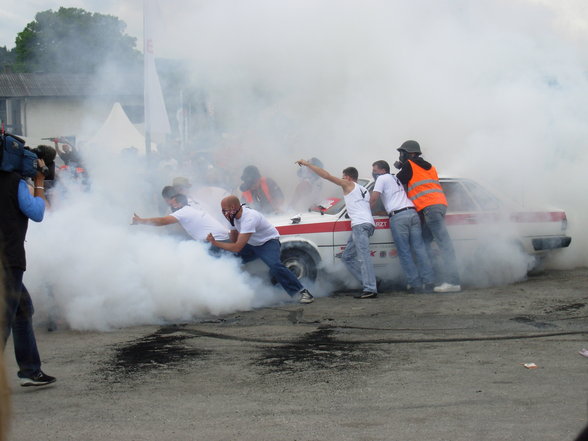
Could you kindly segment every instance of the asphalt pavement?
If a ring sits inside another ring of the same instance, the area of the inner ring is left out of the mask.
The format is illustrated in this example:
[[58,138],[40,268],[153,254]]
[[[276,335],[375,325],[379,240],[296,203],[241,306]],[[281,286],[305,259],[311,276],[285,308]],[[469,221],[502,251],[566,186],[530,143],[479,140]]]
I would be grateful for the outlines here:
[[107,332],[85,332],[39,327],[36,334],[46,372],[59,378],[55,385],[36,389],[19,387],[11,345],[6,352],[12,396],[13,418],[10,440],[144,440],[388,440],[411,441],[440,440],[495,440],[572,441],[588,421],[588,358],[578,352],[588,346],[588,268],[567,271],[548,271],[513,285],[448,294],[406,294],[389,290],[375,299],[356,300],[351,292],[340,292],[309,305],[287,304],[186,323],[128,328]]

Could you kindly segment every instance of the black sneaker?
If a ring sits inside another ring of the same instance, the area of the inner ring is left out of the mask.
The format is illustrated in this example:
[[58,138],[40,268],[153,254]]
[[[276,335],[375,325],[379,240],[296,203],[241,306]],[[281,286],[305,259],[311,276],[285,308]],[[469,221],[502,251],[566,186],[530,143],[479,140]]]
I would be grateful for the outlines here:
[[383,281],[382,279],[376,278],[376,284],[377,292],[382,292],[381,288],[383,283]]
[[312,303],[314,301],[314,297],[311,294],[307,289],[303,289],[300,293],[299,303],[306,304]]
[[354,298],[359,299],[364,299],[375,298],[377,297],[377,293],[373,292],[365,291],[355,296],[354,297]]
[[20,378],[20,382],[22,387],[39,386],[43,386],[48,385],[55,382],[57,378],[47,375],[41,371],[29,377],[24,377]]

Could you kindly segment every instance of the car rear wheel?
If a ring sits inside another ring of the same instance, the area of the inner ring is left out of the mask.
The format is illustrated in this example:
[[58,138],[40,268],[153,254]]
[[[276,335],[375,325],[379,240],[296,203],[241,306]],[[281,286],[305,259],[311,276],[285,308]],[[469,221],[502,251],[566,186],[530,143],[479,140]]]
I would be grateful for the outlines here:
[[281,259],[283,264],[291,271],[295,274],[298,279],[306,279],[310,281],[315,281],[317,277],[317,265],[314,259],[305,251],[298,249],[287,249],[282,252]]
[[511,284],[523,280],[526,276],[533,258],[524,249],[520,242],[497,237],[492,240],[480,240],[472,253],[461,257],[464,267],[462,271],[462,285],[483,288]]

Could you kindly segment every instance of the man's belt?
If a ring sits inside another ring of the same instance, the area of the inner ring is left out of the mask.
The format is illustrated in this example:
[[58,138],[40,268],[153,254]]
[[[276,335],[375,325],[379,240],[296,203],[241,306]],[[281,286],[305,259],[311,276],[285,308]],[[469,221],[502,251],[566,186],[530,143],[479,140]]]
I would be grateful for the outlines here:
[[389,213],[388,216],[391,217],[401,212],[411,209],[415,210],[415,207],[411,206],[409,207],[405,207],[398,210],[395,210]]

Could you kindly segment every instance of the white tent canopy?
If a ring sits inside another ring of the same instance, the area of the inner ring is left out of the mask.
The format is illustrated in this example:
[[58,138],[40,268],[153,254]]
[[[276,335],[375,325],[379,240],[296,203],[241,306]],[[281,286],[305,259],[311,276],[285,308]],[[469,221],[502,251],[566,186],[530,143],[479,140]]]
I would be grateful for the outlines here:
[[[112,151],[119,152],[124,149],[132,147],[136,148],[138,152],[145,153],[145,138],[128,118],[120,103],[116,102],[113,106],[109,115],[101,127],[92,138],[87,141],[87,144],[96,146],[100,148],[107,148]],[[151,142],[151,149],[155,151],[156,145]]]

